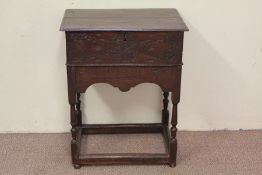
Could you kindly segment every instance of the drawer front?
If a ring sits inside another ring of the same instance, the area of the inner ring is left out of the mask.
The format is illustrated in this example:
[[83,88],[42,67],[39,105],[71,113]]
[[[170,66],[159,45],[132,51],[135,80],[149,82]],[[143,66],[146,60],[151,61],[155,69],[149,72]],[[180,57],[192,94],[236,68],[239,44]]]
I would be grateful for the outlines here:
[[122,65],[129,64],[139,65],[143,64],[148,65],[171,64],[181,64],[182,62],[183,36],[183,32],[66,32],[67,44],[67,64],[84,64],[91,65],[118,64]]

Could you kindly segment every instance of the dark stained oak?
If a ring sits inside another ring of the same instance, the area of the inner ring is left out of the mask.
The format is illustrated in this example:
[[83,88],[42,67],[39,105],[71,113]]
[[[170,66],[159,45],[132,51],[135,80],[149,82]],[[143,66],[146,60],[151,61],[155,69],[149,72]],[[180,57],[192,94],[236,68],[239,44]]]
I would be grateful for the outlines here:
[[95,124],[88,124],[82,125],[82,133],[85,134],[108,134],[119,133],[117,134],[124,133],[159,133],[163,131],[163,128],[162,123],[158,123],[142,124],[136,124],[132,123],[134,124],[99,124],[101,125]]
[[163,103],[162,118],[162,123],[167,126],[168,126],[169,118],[168,104],[169,102],[168,98],[169,96],[169,92],[164,92],[163,95],[164,96]]
[[176,9],[87,9],[68,9],[65,13],[60,29],[62,31],[189,31]]
[[[71,152],[73,166],[77,169],[84,165],[138,164],[168,164],[172,167],[176,166],[177,143],[176,135],[177,129],[177,106],[180,100],[183,44],[184,32],[188,29],[176,9],[113,9],[109,10],[101,9],[68,9],[65,13],[60,30],[65,31],[66,37],[67,67],[68,95],[70,107],[71,124],[72,128]],[[163,90],[163,102],[162,119],[161,123],[114,124],[82,124],[81,101],[81,93],[85,93],[86,89],[90,86],[96,83],[106,83],[118,88],[124,92],[137,85],[144,82],[157,84]],[[82,136],[92,134],[117,134],[120,133],[162,133],[166,150],[166,153],[142,154],[135,153],[125,154],[93,154],[81,155],[80,152]],[[169,130],[169,120],[168,101],[169,93],[171,93],[171,100],[173,108],[171,118],[171,127]]]
[[168,162],[168,154],[144,154],[138,153],[136,154],[132,153],[126,154],[121,153],[115,154],[117,153],[113,154],[96,154],[82,155],[77,162],[78,164],[87,165],[85,164],[92,165],[104,165],[123,164],[131,164],[129,163],[136,164],[164,164]]
[[182,65],[182,61],[183,37],[183,32],[147,32],[146,36],[143,32],[93,32],[66,32],[67,41],[68,45],[67,58],[67,65],[84,66],[97,66],[101,65],[120,66],[122,65],[127,66],[131,66],[160,65],[165,66],[178,65]]
[[[100,66],[96,67],[88,67],[88,69],[85,67],[77,67],[75,85],[76,91],[84,93],[87,88],[91,85],[97,83],[107,83],[115,87],[117,87],[124,92],[137,85],[143,83],[152,83],[156,84],[160,86],[163,91],[169,92],[177,86],[175,85],[180,83],[181,70],[181,66],[167,67],[136,67],[137,66],[127,67],[120,66],[118,67],[109,67]],[[168,83],[172,81],[174,83]]]

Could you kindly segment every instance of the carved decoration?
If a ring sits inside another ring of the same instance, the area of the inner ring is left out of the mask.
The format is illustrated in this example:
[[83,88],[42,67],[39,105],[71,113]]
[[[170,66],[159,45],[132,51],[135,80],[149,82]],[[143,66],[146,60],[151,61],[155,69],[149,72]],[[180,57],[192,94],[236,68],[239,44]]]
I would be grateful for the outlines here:
[[[181,66],[177,66],[175,67],[165,67],[156,69],[151,67],[115,67],[114,69],[107,67],[78,67],[76,72],[77,72],[76,86],[78,92],[85,92],[87,88],[93,84],[98,83],[106,83],[118,88],[122,91],[127,91],[131,88],[139,84],[144,83],[153,83],[159,86],[165,92],[170,92],[175,88],[177,84],[180,84]],[[166,76],[159,76],[159,72],[162,72],[160,73]],[[174,83],[168,83],[172,81]]]
[[181,55],[182,45],[183,41],[182,32],[147,32],[147,36],[140,32],[67,32],[68,54],[68,59],[67,63],[70,64],[78,63],[85,64],[161,64],[181,64]]

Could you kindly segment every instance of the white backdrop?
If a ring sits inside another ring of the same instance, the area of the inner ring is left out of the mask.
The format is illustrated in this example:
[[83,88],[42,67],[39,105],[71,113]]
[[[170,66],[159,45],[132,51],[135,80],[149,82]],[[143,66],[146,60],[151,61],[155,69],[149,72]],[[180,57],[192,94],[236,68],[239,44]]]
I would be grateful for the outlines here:
[[[260,0],[166,0],[134,0],[130,1],[116,0],[47,0],[43,1],[27,0],[1,0],[0,19],[1,23],[0,42],[0,132],[69,132],[69,106],[67,102],[67,91],[65,61],[65,41],[64,34],[58,30],[65,9],[70,8],[177,8],[190,28],[190,32],[185,34],[184,59],[182,82],[182,95],[179,107],[179,129],[188,130],[239,129],[262,129],[262,13],[261,8],[262,4]],[[146,84],[139,85],[127,93],[123,93],[109,85],[99,84],[89,88],[84,98],[82,98],[84,105],[85,122],[94,123],[101,122],[105,123],[128,122],[159,122],[162,105],[160,89],[156,85]]]

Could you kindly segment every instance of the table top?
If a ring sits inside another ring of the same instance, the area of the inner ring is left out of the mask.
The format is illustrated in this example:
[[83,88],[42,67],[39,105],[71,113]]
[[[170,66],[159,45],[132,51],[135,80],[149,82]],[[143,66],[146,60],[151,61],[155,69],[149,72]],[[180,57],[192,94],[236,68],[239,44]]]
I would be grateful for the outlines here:
[[63,20],[61,24],[60,30],[63,31],[189,31],[186,25],[176,9],[66,9]]

